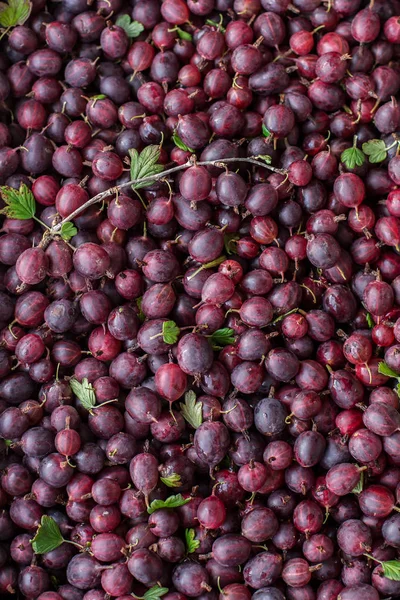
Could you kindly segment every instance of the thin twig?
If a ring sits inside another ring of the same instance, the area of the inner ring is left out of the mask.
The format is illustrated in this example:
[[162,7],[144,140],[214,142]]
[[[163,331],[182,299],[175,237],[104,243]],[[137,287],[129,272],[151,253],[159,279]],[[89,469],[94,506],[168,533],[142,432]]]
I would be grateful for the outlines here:
[[[185,164],[176,166],[155,175],[150,176],[129,181],[100,193],[91,198],[84,204],[62,220],[62,221],[54,226],[52,230],[55,233],[59,231],[64,223],[71,221],[85,210],[92,205],[102,201],[107,197],[116,194],[121,190],[137,183],[154,182],[165,178],[165,177],[194,165],[193,159],[189,159]],[[244,162],[253,164],[279,174],[286,175],[286,170],[274,167],[249,156],[248,158],[226,158],[209,161],[195,162],[199,166],[222,166],[226,163]]]

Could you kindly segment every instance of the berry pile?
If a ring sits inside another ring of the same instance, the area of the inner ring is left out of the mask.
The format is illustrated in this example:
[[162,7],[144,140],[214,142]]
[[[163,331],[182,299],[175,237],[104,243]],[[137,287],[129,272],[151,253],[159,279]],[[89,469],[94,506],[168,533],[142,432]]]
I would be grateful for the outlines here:
[[400,238],[400,34],[400,0],[61,0],[11,0],[0,7],[0,597],[39,600],[190,600],[375,600],[400,597]]

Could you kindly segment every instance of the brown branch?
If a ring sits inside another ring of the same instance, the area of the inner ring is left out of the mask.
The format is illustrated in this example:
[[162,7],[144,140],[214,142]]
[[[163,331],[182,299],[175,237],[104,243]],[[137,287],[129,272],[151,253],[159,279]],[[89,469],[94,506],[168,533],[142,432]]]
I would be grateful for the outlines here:
[[[72,220],[92,205],[102,201],[107,197],[115,194],[125,188],[137,183],[153,182],[161,180],[169,175],[187,168],[195,164],[191,158],[186,164],[173,167],[158,174],[126,182],[118,186],[115,186],[90,198],[87,202],[77,209],[53,227],[52,232],[59,232],[63,224]],[[273,167],[264,162],[259,161],[256,157],[250,157],[248,158],[227,158],[210,161],[195,162],[199,166],[219,166],[223,167],[226,163],[230,163],[241,162],[253,164],[259,167],[265,168],[273,172],[286,175],[286,170]]]

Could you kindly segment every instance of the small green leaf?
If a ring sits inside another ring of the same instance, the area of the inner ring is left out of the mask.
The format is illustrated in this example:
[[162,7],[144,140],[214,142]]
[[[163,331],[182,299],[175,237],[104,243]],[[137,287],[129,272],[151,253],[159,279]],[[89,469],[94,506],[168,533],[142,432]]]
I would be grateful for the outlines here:
[[240,236],[236,234],[232,233],[227,233],[225,234],[224,235],[224,244],[226,252],[229,255],[236,254],[236,243],[240,238]]
[[192,41],[193,37],[191,34],[185,31],[178,27],[176,27],[175,30],[177,33],[180,39],[188,41]]
[[91,383],[89,383],[87,378],[83,378],[81,384],[76,378],[72,378],[69,382],[73,392],[78,398],[80,400],[82,405],[86,410],[91,411],[96,405],[96,397],[94,389]]
[[191,497],[184,499],[181,494],[177,494],[169,497],[165,500],[158,499],[153,501],[148,508],[147,511],[150,514],[161,508],[176,508],[184,505],[190,502],[192,498]]
[[196,430],[203,422],[202,413],[202,403],[197,401],[195,393],[191,390],[185,394],[185,402],[180,404],[181,414],[186,421]]
[[1,2],[0,5],[0,26],[8,29],[17,25],[23,25],[30,16],[32,6],[30,0],[9,0],[8,4]]
[[124,29],[129,38],[137,38],[144,29],[143,25],[137,21],[132,21],[129,15],[125,14],[120,16],[116,20],[116,25]]
[[385,160],[387,156],[387,152],[385,142],[382,140],[374,139],[367,142],[363,143],[362,148],[364,154],[369,155],[369,163],[377,163],[381,162]]
[[[164,170],[164,165],[157,163],[160,156],[160,146],[151,145],[148,146],[139,154],[136,149],[130,149],[129,152],[131,160],[131,165],[130,170],[131,180],[135,180],[154,176],[160,173]],[[133,190],[149,186],[152,182],[139,182],[131,186]]]
[[375,324],[370,313],[368,311],[366,315],[366,320],[369,328],[371,329],[373,328]]
[[175,344],[177,341],[180,333],[180,329],[174,321],[165,321],[162,325],[162,331],[163,341],[168,344]]
[[360,478],[356,486],[353,488],[352,493],[359,495],[363,490],[364,480],[364,473],[362,470],[360,473]]
[[195,537],[196,534],[194,529],[185,529],[185,534],[186,548],[187,554],[190,554],[194,552],[200,545],[200,540],[196,540]]
[[142,296],[141,296],[136,299],[136,303],[138,310],[138,317],[141,322],[144,322],[145,318],[146,318],[143,312],[141,307],[142,301]]
[[267,155],[260,155],[256,156],[256,159],[260,159],[264,161],[268,164],[271,164],[272,160],[271,156]]
[[96,100],[102,100],[106,98],[107,96],[104,94],[100,94],[92,96],[91,95],[90,100],[98,101]]
[[174,133],[172,137],[172,140],[176,146],[180,149],[184,151],[188,151],[189,152],[194,153],[195,151],[186,145],[181,139],[178,135],[179,134]]
[[266,137],[270,137],[272,135],[270,131],[268,129],[263,123],[262,126],[262,132],[265,138]]
[[398,379],[400,378],[400,375],[390,368],[386,363],[382,361],[383,362],[379,362],[378,367],[378,372],[388,377],[390,377]]
[[157,585],[147,590],[143,596],[143,600],[157,600],[169,592],[168,588],[162,587],[161,587]]
[[68,241],[78,233],[77,229],[72,222],[67,222],[62,224],[60,232],[61,237],[66,241]]
[[395,391],[396,393],[399,397],[400,399],[400,382],[398,382],[395,387]]
[[234,330],[230,328],[223,328],[214,332],[209,338],[211,342],[213,350],[219,350],[228,345],[235,343],[235,337]]
[[362,166],[365,160],[365,155],[361,150],[356,147],[352,147],[343,151],[341,155],[341,162],[349,169],[353,169],[357,166]]
[[26,220],[34,217],[36,210],[36,206],[34,197],[31,191],[25,184],[21,184],[19,190],[6,186],[0,186],[0,193],[6,205],[0,212],[5,214],[8,217],[13,219]]
[[176,473],[172,473],[170,476],[166,477],[160,477],[160,480],[168,487],[174,488],[175,487],[180,487],[182,484],[180,475]]
[[400,581],[400,561],[396,560],[392,560],[388,561],[382,561],[381,564],[383,571],[384,576],[388,579],[395,581]]
[[31,541],[32,547],[36,554],[44,554],[57,548],[65,541],[55,520],[47,515],[43,515],[41,519],[41,523],[38,528],[34,537]]

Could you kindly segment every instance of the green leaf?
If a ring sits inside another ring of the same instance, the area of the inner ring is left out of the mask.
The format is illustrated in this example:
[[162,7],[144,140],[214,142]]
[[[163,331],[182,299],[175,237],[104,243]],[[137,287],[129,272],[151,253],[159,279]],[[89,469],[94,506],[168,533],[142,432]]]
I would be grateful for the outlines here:
[[364,480],[364,473],[362,470],[360,473],[360,477],[359,481],[355,487],[353,488],[352,493],[356,494],[360,494],[363,490]]
[[353,169],[357,166],[362,166],[365,160],[365,155],[361,150],[356,147],[352,147],[343,151],[341,155],[341,161],[348,169]]
[[379,362],[378,367],[378,372],[388,377],[390,377],[398,379],[400,378],[400,375],[390,368],[386,363],[382,361],[383,362]]
[[192,41],[193,37],[191,34],[185,31],[178,27],[176,27],[175,30],[177,33],[180,39],[186,40],[188,41]]
[[[134,180],[153,176],[158,174],[164,170],[164,165],[158,164],[157,162],[160,156],[160,147],[157,145],[149,145],[139,154],[136,149],[130,149],[129,152],[131,159],[130,175],[132,180]],[[131,186],[133,190],[149,186],[151,182],[143,182],[134,184]]]
[[94,389],[91,383],[89,383],[87,378],[83,378],[81,384],[76,378],[72,378],[69,382],[73,392],[78,398],[81,402],[82,405],[86,410],[91,411],[96,405],[96,397]]
[[178,135],[179,134],[174,133],[172,137],[172,139],[175,145],[180,149],[184,151],[186,151],[194,153],[195,151],[186,145],[181,139]]
[[143,296],[141,296],[136,299],[136,304],[138,308],[138,317],[141,322],[144,322],[145,318],[146,318],[143,312],[141,307],[142,301]]
[[142,598],[144,600],[157,600],[163,596],[168,593],[169,589],[164,587],[159,587],[161,586],[157,585],[153,587],[146,591]]
[[225,249],[228,255],[237,254],[235,245],[236,243],[240,238],[240,236],[236,234],[232,233],[226,233],[224,236],[224,243]]
[[0,26],[8,29],[17,25],[23,25],[30,16],[32,6],[30,0],[9,0],[8,4],[1,2],[0,5]]
[[140,22],[136,21],[132,21],[129,15],[125,14],[120,16],[116,19],[116,25],[124,29],[129,38],[135,38],[139,36],[142,31],[144,31],[144,27]]
[[192,498],[191,497],[184,499],[181,494],[177,494],[169,497],[165,501],[160,499],[154,500],[150,505],[146,511],[150,514],[161,508],[176,508],[184,505],[190,502]]
[[194,552],[200,545],[200,541],[195,539],[195,530],[193,529],[185,529],[185,537],[187,554],[190,554]]
[[41,519],[41,523],[38,528],[34,537],[31,541],[33,549],[36,554],[44,554],[57,548],[65,541],[55,520],[47,515],[43,515]]
[[102,100],[106,98],[107,96],[104,94],[100,94],[92,96],[91,95],[90,100],[98,101],[96,100]]
[[366,320],[369,328],[371,329],[373,328],[375,324],[370,313],[368,311],[366,315]]
[[395,391],[399,397],[400,399],[400,382],[398,382],[395,387]]
[[268,129],[263,123],[262,125],[262,132],[265,137],[270,137],[272,135],[270,131]]
[[21,184],[19,190],[6,186],[0,186],[0,193],[6,205],[0,212],[5,214],[8,217],[14,219],[25,220],[33,218],[35,214],[36,208],[34,197],[30,189],[25,184]]
[[160,480],[168,487],[174,488],[175,487],[180,487],[182,483],[181,481],[181,477],[180,475],[176,473],[172,473],[170,476],[166,477],[160,477]]
[[382,561],[381,564],[383,571],[384,576],[389,579],[396,581],[400,581],[400,561],[396,560],[392,560],[388,561]]
[[162,331],[163,341],[168,344],[175,344],[177,341],[180,333],[180,329],[174,321],[167,321],[162,323]]
[[383,140],[374,139],[362,144],[362,149],[365,154],[369,156],[369,163],[377,163],[381,162],[385,160],[387,156],[386,146]]
[[267,155],[260,155],[256,156],[256,159],[260,159],[264,161],[268,164],[271,164],[272,160],[271,156]]
[[72,222],[67,222],[62,224],[60,232],[61,237],[66,241],[68,241],[78,233],[77,229]]
[[180,404],[181,414],[186,421],[196,430],[203,422],[202,413],[202,402],[197,402],[195,393],[191,390],[185,394],[185,402]]
[[211,342],[213,350],[219,350],[228,345],[235,343],[235,337],[234,330],[230,328],[223,328],[214,332],[210,337]]

